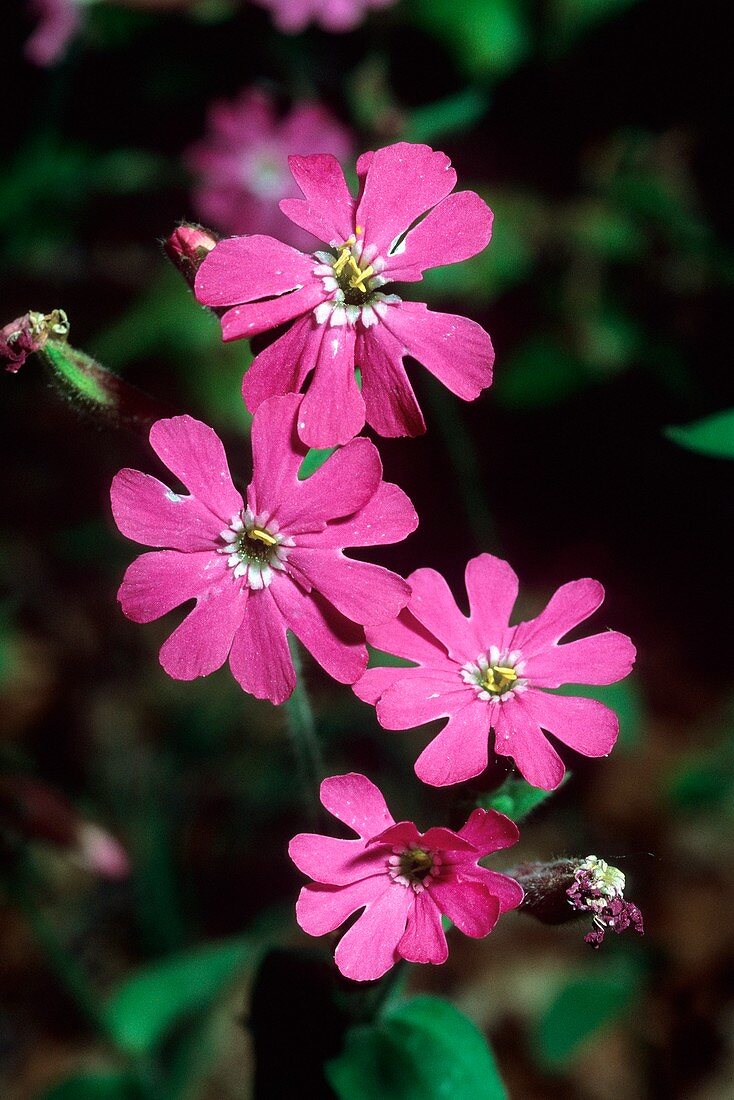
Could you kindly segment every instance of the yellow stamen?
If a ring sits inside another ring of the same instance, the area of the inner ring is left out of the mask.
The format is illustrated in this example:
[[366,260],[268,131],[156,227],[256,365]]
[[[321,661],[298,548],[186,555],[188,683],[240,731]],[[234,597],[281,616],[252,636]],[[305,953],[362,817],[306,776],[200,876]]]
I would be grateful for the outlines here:
[[346,244],[341,247],[339,255],[336,261],[333,265],[334,275],[340,275],[343,269],[350,261],[354,262],[350,252],[350,247]]
[[350,255],[348,263],[352,270],[353,274],[349,281],[350,287],[366,293],[368,288],[364,285],[364,280],[369,278],[374,273],[374,269],[372,265],[362,270],[354,257]]
[[490,666],[481,681],[481,685],[484,690],[492,694],[502,694],[509,689],[514,682],[519,678],[514,668],[503,666]]
[[253,540],[260,541],[269,546],[277,545],[277,539],[267,531],[254,527],[247,531],[247,537]]

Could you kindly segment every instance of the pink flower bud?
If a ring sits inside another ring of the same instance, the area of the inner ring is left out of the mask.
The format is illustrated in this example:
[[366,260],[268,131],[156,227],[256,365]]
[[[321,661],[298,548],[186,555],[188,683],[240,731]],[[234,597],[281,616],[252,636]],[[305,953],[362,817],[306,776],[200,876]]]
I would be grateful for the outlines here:
[[217,234],[197,224],[191,223],[184,223],[175,229],[173,233],[165,240],[163,247],[166,255],[192,287],[197,272],[201,264],[208,254],[215,246],[219,238]]

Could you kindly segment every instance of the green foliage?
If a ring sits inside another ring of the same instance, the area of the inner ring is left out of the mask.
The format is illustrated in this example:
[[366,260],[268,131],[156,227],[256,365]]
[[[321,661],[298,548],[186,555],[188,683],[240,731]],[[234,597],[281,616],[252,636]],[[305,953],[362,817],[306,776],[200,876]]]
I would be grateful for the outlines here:
[[599,22],[617,16],[640,0],[551,0],[548,9],[549,39],[554,53],[571,46],[585,33]]
[[476,88],[467,88],[452,96],[415,108],[411,113],[402,136],[405,141],[424,143],[432,143],[437,139],[456,132],[464,133],[483,117],[489,105],[487,95]]
[[122,1071],[94,1071],[68,1077],[43,1094],[42,1100],[142,1100],[144,1095],[136,1081],[132,1076]]
[[734,459],[734,409],[729,409],[681,427],[672,426],[667,428],[665,433],[669,439],[687,449],[703,455],[720,458]]
[[121,1049],[135,1055],[151,1051],[167,1036],[174,1027],[195,1014],[209,1010],[215,1001],[237,977],[244,967],[254,962],[258,950],[250,938],[238,937],[164,959],[142,969],[126,980],[113,992],[106,1006],[106,1020],[110,1035]]
[[[483,797],[478,803],[483,809],[494,809],[504,814],[518,823],[525,819],[531,812],[557,791],[549,791],[534,787],[523,779],[509,776],[497,790]],[[567,772],[562,782],[561,787],[568,779],[571,774]]]
[[375,1024],[355,1028],[349,1033],[343,1053],[326,1065],[327,1079],[341,1100],[437,1100],[450,1097],[478,1100],[505,1100],[506,1094],[491,1052],[484,1037],[473,1023],[449,1002],[438,997],[421,996],[386,1011]]
[[533,1046],[542,1065],[548,1068],[560,1070],[570,1063],[580,1048],[604,1028],[626,1012],[638,992],[640,979],[636,969],[626,960],[620,958],[617,963],[601,967],[597,965],[587,968],[585,972],[567,982],[548,1005],[535,1025]]
[[531,46],[531,37],[525,14],[525,5],[517,0],[464,0],[458,8],[455,0],[412,0],[408,13],[415,23],[439,37],[455,55],[457,63],[470,78],[499,78],[508,75],[523,61]]
[[549,338],[538,337],[530,340],[505,362],[503,370],[498,372],[494,387],[495,396],[506,408],[525,409],[540,408],[561,402],[584,387],[588,381],[588,375],[583,362],[578,356],[566,350]]
[[309,450],[302,463],[299,469],[298,476],[300,480],[305,480],[318,470],[328,459],[334,452],[335,448],[313,448]]
[[369,657],[368,668],[379,667],[415,667],[415,663],[405,659],[379,650],[369,645],[367,646]]

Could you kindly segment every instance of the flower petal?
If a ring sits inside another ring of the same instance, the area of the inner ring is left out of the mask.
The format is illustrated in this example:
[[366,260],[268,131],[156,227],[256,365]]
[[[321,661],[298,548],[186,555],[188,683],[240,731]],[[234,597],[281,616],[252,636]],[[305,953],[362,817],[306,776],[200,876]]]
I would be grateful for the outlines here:
[[362,838],[368,840],[376,836],[395,823],[388,809],[381,791],[364,775],[357,773],[348,773],[343,775],[330,777],[323,780],[320,789],[320,798],[323,806],[336,818],[345,824]]
[[288,577],[275,577],[271,586],[273,597],[278,605],[288,626],[326,672],[340,683],[352,684],[360,677],[366,668],[367,658],[363,629],[349,621],[317,593],[305,594]]
[[594,757],[606,756],[610,753],[618,737],[619,723],[615,713],[597,700],[579,697],[567,697],[530,689],[522,695],[520,701],[525,711],[544,729],[551,733],[562,742],[585,756]]
[[459,610],[447,582],[435,569],[423,568],[413,572],[408,578],[412,593],[409,610],[418,621],[445,646],[449,656],[461,664],[476,660],[482,646],[476,636],[473,625]]
[[448,954],[448,947],[441,920],[441,912],[431,897],[428,890],[416,896],[414,904],[409,912],[406,929],[398,945],[398,954],[409,962],[440,964],[446,961]]
[[461,866],[460,874],[463,881],[473,881],[484,885],[490,894],[498,899],[500,913],[517,908],[522,902],[524,895],[524,891],[518,882],[509,876],[478,866],[466,863]]
[[470,702],[474,693],[461,679],[455,665],[452,671],[421,668],[402,670],[403,675],[384,691],[377,704],[377,718],[384,729],[395,730],[411,729],[436,719],[457,713]]
[[389,849],[378,847],[366,848],[363,840],[345,840],[317,834],[300,834],[291,840],[288,851],[291,858],[300,871],[317,882],[333,886],[344,885],[378,874],[386,874]]
[[480,774],[487,767],[488,753],[489,718],[486,705],[477,699],[451,717],[444,729],[432,740],[416,761],[415,772],[419,779],[432,786],[444,786],[462,782]]
[[223,665],[229,653],[233,639],[245,613],[248,590],[234,578],[229,569],[221,584],[213,586],[200,596],[195,607],[163,645],[160,651],[160,664],[173,679],[188,680],[211,673]]
[[286,625],[269,588],[250,592],[243,621],[235,636],[229,657],[231,672],[244,691],[260,699],[268,699],[276,706],[289,698],[295,686],[296,678],[286,636]]
[[530,693],[525,691],[524,695],[492,707],[492,721],[495,737],[494,752],[511,757],[522,775],[530,784],[545,790],[553,790],[560,784],[565,773],[563,761],[541,730],[538,722],[520,702]]
[[308,312],[328,297],[321,279],[313,277],[302,288],[275,298],[233,306],[221,316],[222,337],[226,342],[242,338],[250,339],[256,335],[274,328]]
[[372,902],[368,903],[363,913],[341,938],[335,953],[335,961],[339,970],[344,976],[356,981],[377,980],[393,966],[397,958],[397,946],[404,933],[413,892],[397,884],[391,884],[385,892]]
[[482,251],[491,239],[493,215],[489,207],[479,195],[471,190],[448,195],[408,232],[403,248],[388,259],[385,270],[393,281],[416,281],[422,279],[423,270],[464,261]]
[[178,606],[200,595],[212,584],[221,581],[227,570],[225,558],[210,550],[193,553],[183,553],[173,550],[166,550],[147,553],[136,558],[127,569],[118,593],[118,598],[124,614],[134,622],[147,623],[159,618]]
[[354,232],[356,203],[349,192],[342,169],[336,157],[330,154],[315,154],[306,156],[289,156],[288,163],[292,174],[305,199],[283,199],[279,204],[281,211],[295,224],[311,233],[321,241],[336,246],[347,240]]
[[111,488],[111,503],[113,516],[120,531],[127,537],[145,545],[171,548],[187,552],[207,550],[211,553],[222,529],[222,521],[195,497],[175,493],[156,478],[135,470],[123,469],[114,477]]
[[430,895],[444,914],[466,935],[475,938],[481,938],[487,935],[497,922],[500,912],[499,899],[490,894],[486,886],[482,883],[469,881],[455,882],[439,878],[429,886]]
[[402,361],[405,352],[402,344],[385,326],[378,323],[363,331],[358,331],[355,349],[355,359],[362,372],[362,394],[365,404],[367,422],[379,435],[386,437],[417,436],[425,433],[425,422]]
[[[370,627],[366,632],[369,643],[376,648],[404,659],[413,661],[430,668],[438,668],[449,672],[456,671],[456,663],[448,658],[445,649],[437,639],[406,609],[394,620]],[[409,577],[408,580],[412,587],[414,577]]]
[[289,561],[293,562],[316,590],[322,594],[335,608],[353,622],[364,625],[394,618],[407,603],[410,597],[410,588],[407,582],[396,574],[381,566],[346,558],[339,551],[302,548],[298,546],[291,551]]
[[[352,440],[329,457],[325,463],[308,478],[298,483],[295,499],[282,509],[283,520],[293,531],[302,526],[310,533],[298,540],[298,545],[321,547],[329,544],[332,521],[346,516],[351,517],[370,502],[381,484],[382,466],[377,449],[366,437]],[[326,530],[312,533],[314,525],[325,521],[330,525]]]
[[555,688],[567,683],[576,684],[605,685],[619,681],[631,672],[637,652],[629,637],[618,632],[609,631],[559,646],[552,646],[529,658],[526,663],[525,675],[530,678],[534,687]]
[[521,650],[525,659],[540,653],[546,648],[556,643],[563,636],[590,616],[604,601],[604,589],[600,583],[588,578],[565,583],[554,593],[546,607],[535,619],[520,623],[515,630],[513,645]]
[[518,577],[507,562],[490,554],[484,553],[470,560],[466,568],[465,578],[471,614],[470,618],[475,627],[475,633],[483,648],[488,650],[493,644],[503,651],[511,641],[509,621],[518,593]]
[[316,322],[313,313],[309,312],[306,316],[300,317],[280,336],[256,356],[243,377],[242,394],[247,408],[254,413],[262,402],[271,397],[288,393],[298,393],[316,364],[325,328]]
[[517,825],[505,815],[494,810],[486,810],[478,808],[473,811],[465,824],[459,831],[459,835],[474,845],[478,851],[480,858],[494,852],[514,845],[519,839],[520,834]]
[[364,401],[357,385],[355,374],[355,329],[347,324],[325,329],[312,378],[300,411],[298,428],[301,439],[310,447],[319,448],[348,443],[363,428],[365,417]]
[[[300,546],[324,549],[329,547],[340,548],[391,544],[401,541],[417,528],[418,517],[409,498],[396,484],[381,482],[365,505],[344,519],[329,523],[323,532],[302,535],[298,540]],[[340,454],[348,448],[343,448],[336,454]],[[342,493],[346,487],[342,484],[340,488]]]
[[375,247],[381,256],[386,256],[395,239],[408,230],[415,220],[451,192],[456,184],[457,177],[449,158],[443,153],[434,151],[427,145],[399,142],[375,151],[369,163],[356,216],[357,225],[362,227],[364,244]]
[[254,234],[220,240],[205,258],[198,270],[195,281],[195,293],[199,302],[212,308],[226,307],[277,296],[299,289],[313,278],[314,259],[272,237]]
[[150,429],[150,443],[156,453],[163,462],[198,500],[226,523],[243,508],[242,497],[233,484],[222,442],[214,431],[207,425],[187,415],[157,421]]
[[351,883],[345,886],[328,886],[321,884],[310,884],[302,888],[296,904],[296,919],[303,931],[312,936],[320,936],[333,931],[358,909],[373,902],[390,888],[390,882],[383,874]]
[[490,337],[479,324],[461,316],[431,311],[423,303],[401,302],[387,306],[381,321],[402,344],[404,354],[409,354],[425,367],[452,392],[464,400],[475,400],[485,388],[491,385],[494,353]]
[[406,669],[399,667],[375,667],[367,670],[361,678],[353,686],[353,691],[359,699],[374,706],[383,693],[405,674]]
[[271,398],[261,404],[254,416],[251,429],[253,468],[253,477],[248,493],[248,501],[255,514],[267,512],[270,519],[281,520],[281,509],[286,510],[289,498],[297,495],[299,491],[298,472],[307,452],[305,445],[301,443],[296,430],[297,415],[302,399],[299,395],[291,394],[283,396]]

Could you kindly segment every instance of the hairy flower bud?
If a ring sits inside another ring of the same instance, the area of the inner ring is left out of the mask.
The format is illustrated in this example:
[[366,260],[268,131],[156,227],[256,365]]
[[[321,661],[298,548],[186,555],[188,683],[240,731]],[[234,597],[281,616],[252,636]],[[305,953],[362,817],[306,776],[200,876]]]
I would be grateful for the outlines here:
[[219,235],[195,223],[182,223],[163,243],[163,248],[166,255],[192,288],[197,272],[203,261],[219,240]]

